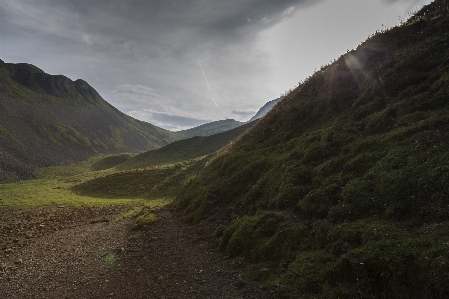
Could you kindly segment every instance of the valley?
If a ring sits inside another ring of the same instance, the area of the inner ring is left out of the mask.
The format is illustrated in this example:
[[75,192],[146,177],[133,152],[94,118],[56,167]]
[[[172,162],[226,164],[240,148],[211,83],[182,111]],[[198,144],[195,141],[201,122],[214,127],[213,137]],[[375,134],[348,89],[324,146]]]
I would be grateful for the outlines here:
[[[161,191],[154,195],[146,193],[171,176],[175,176],[179,179],[195,161],[185,162],[184,166],[170,165],[161,173],[158,167],[146,168],[146,172],[130,170],[127,174],[134,179],[126,182],[131,187],[127,192],[117,186],[123,193],[113,195],[96,193],[92,196],[82,196],[73,192],[75,186],[89,193],[86,183],[114,175],[115,170],[90,171],[94,166],[118,156],[104,156],[77,164],[43,169],[38,172],[39,179],[3,185],[0,189],[0,287],[2,291],[0,298],[75,298],[195,298],[262,298],[257,285],[242,289],[241,273],[249,266],[243,261],[235,262],[216,250],[203,236],[200,228],[186,225],[166,207],[173,199],[173,190],[167,187],[168,194]],[[146,178],[141,185],[135,183],[142,175]],[[157,176],[158,180],[148,180],[149,174]]]
[[[127,117],[101,101],[90,108],[105,114],[103,128],[96,132],[48,120],[47,126],[33,126],[36,134],[52,149],[50,153],[69,151],[72,159],[48,161],[45,152],[31,168],[33,153],[20,135],[0,119],[0,154],[3,179],[0,190],[0,287],[7,298],[37,297],[120,298],[389,298],[445,299],[449,297],[449,29],[449,8],[447,0],[435,0],[398,26],[377,32],[300,83],[263,113],[264,117],[247,124],[226,120],[179,132],[171,132]],[[33,104],[30,99],[47,86],[38,80],[24,89],[22,111],[41,111],[42,103]],[[29,82],[29,74],[12,80],[4,71],[3,102],[14,93],[8,86]],[[59,88],[49,88],[53,102],[62,100]],[[47,76],[28,65],[24,68],[34,78]],[[77,83],[66,81],[70,92]],[[120,124],[120,129],[111,129],[109,123]],[[80,98],[68,105],[77,106]],[[94,143],[95,134],[101,142]]]

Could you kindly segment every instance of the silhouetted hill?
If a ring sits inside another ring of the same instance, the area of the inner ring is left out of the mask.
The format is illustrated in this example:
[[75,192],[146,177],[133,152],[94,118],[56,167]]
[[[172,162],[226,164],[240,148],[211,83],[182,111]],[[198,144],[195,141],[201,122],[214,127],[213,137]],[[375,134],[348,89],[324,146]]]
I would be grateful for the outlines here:
[[267,102],[248,122],[240,122],[233,119],[229,119],[211,122],[189,129],[176,132],[179,136],[188,138],[196,136],[207,136],[227,131],[236,128],[245,124],[250,123],[266,115],[282,98],[279,98],[274,100]]
[[276,298],[449,298],[449,245],[449,5],[449,1],[437,0],[424,8],[402,25],[373,36],[359,46],[318,71],[292,91],[237,142],[225,152],[220,154],[180,191],[174,205],[187,221],[201,222],[204,229],[213,235],[219,247],[231,256],[243,256],[252,261],[254,266],[245,279],[255,280]]
[[180,138],[174,133],[134,119],[122,113],[102,99],[100,95],[88,84],[82,80],[73,81],[62,75],[55,76],[47,74],[37,67],[27,64],[10,64],[0,61],[0,182],[26,178],[30,178],[34,169],[45,166],[56,165],[82,160],[97,153],[139,152],[157,148]]
[[261,108],[259,110],[256,114],[256,115],[251,118],[248,122],[251,122],[260,118],[266,115],[282,98],[279,98],[268,102]]
[[208,136],[197,136],[177,141],[158,149],[152,150],[138,155],[117,166],[117,170],[126,170],[175,163],[196,158],[210,154],[222,148],[253,126],[256,123],[254,122],[223,132]]

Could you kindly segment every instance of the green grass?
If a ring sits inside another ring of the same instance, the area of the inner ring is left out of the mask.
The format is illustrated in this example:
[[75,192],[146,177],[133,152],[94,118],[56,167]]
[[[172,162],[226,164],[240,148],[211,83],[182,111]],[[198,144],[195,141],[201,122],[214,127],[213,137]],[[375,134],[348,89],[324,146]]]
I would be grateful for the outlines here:
[[108,156],[93,163],[92,168],[91,166],[92,171],[99,171],[109,169],[117,166],[118,165],[127,161],[135,155],[133,154],[126,153],[124,154],[120,154],[116,155]]
[[117,166],[117,170],[125,170],[172,164],[199,158],[210,154],[225,146],[255,124],[250,123],[228,131],[205,137],[201,136],[194,137],[174,142],[161,148],[149,151],[135,156]]
[[152,211],[147,208],[141,208],[141,210],[135,215],[135,219],[134,223],[132,227],[132,230],[136,231],[137,230],[144,230],[148,229],[151,225],[153,225],[159,221],[159,219]]
[[111,169],[99,172],[93,172],[93,174],[101,174],[74,185],[71,189],[77,194],[99,198],[110,198],[114,199],[127,198],[141,198],[145,199],[172,198],[176,196],[177,192],[196,170],[201,168],[203,164],[207,162],[208,157],[200,157],[202,158],[185,161],[180,163],[122,171],[118,171]]
[[[35,176],[39,179],[50,179],[66,177],[74,177],[75,180],[77,175],[87,175],[93,176],[95,174],[92,170],[97,163],[101,163],[101,161],[110,157],[114,157],[115,155],[97,155],[87,160],[77,163],[67,164],[69,165],[47,167],[38,169],[34,172]],[[106,172],[98,172],[96,175],[103,173],[108,173]],[[79,181],[83,180],[82,176],[78,179]]]
[[96,206],[119,205],[128,205],[133,206],[132,211],[120,217],[122,218],[134,215],[134,211],[143,207],[148,207],[153,208],[165,205],[171,201],[171,197],[153,197],[152,199],[131,197],[123,196],[119,198],[84,196],[74,193],[72,189],[75,185],[82,183],[89,180],[98,179],[111,174],[112,170],[98,171],[91,171],[92,166],[97,162],[102,160],[105,156],[98,156],[87,161],[63,166],[44,168],[35,172],[38,179],[5,184],[0,184],[0,206],[36,206],[45,205]]
[[134,201],[134,204],[131,209],[124,213],[118,216],[115,220],[115,221],[119,221],[128,218],[132,217],[136,218],[138,214],[142,212],[143,209],[154,209],[160,207],[162,207],[172,202],[172,198],[161,198],[159,199],[154,199],[142,201]]
[[171,199],[155,199],[150,201],[145,199],[127,198],[114,199],[106,198],[100,198],[88,196],[81,196],[76,194],[71,191],[74,182],[80,180],[80,178],[62,179],[40,179],[0,185],[0,206],[23,206],[56,205],[86,206],[99,205],[139,205],[160,206],[168,203]]

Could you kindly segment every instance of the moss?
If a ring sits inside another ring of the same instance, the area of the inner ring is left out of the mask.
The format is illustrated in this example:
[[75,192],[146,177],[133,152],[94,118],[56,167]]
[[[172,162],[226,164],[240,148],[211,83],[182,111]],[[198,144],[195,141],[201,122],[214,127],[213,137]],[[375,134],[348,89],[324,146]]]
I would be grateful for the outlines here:
[[149,226],[153,225],[159,221],[159,218],[152,212],[147,208],[142,208],[142,210],[135,216],[135,220],[133,226],[132,225],[132,230],[145,230],[149,228]]
[[117,149],[124,149],[126,148],[122,135],[122,133],[119,128],[115,128],[112,126],[110,126],[110,128],[111,136],[113,137],[107,138],[107,143],[113,147]]
[[138,234],[132,234],[128,236],[128,240],[133,241],[134,241],[140,238],[140,235]]

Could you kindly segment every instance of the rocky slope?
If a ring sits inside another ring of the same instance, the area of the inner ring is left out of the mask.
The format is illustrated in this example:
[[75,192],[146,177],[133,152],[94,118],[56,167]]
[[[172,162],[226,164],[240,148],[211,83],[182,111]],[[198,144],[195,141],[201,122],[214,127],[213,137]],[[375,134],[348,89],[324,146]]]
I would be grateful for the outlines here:
[[82,80],[73,81],[62,75],[55,76],[47,74],[38,68],[28,64],[9,64],[0,60],[0,182],[32,177],[33,170],[39,167],[63,164],[83,160],[97,153],[140,152],[160,147],[181,138],[174,133],[134,119],[122,113],[108,103],[88,84]]
[[0,234],[6,241],[0,251],[0,299],[43,298],[199,298],[243,299],[264,298],[257,284],[249,285],[245,289],[240,275],[246,264],[242,259],[233,261],[210,247],[206,241],[198,239],[198,230],[183,223],[166,209],[157,210],[159,221],[146,230],[140,231],[132,230],[132,220],[126,219],[118,222],[113,220],[126,209],[118,207],[61,207],[18,208],[10,207],[0,207]]

